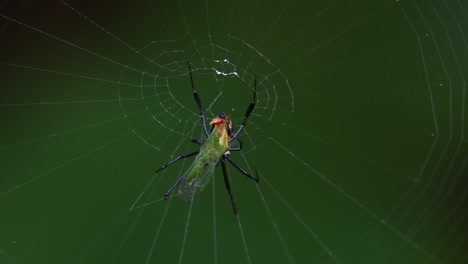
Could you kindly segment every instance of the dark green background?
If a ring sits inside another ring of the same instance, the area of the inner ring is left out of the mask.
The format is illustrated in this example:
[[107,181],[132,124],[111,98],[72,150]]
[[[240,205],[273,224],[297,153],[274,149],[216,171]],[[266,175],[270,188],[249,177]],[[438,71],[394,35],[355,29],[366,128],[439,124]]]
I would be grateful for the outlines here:
[[[466,81],[468,77],[468,6],[462,1],[166,1],[72,1],[1,1],[0,6],[0,263],[391,263],[467,263],[467,202]],[[257,186],[229,167],[229,173],[240,213],[238,218],[234,217],[219,167],[212,182],[190,206],[177,199],[158,201],[179,175],[191,164],[189,159],[155,175],[154,170],[175,156],[198,149],[189,139],[202,137],[196,105],[192,97],[185,61],[190,60],[196,85],[208,118],[235,107],[234,124],[238,125],[251,98],[254,73],[258,76],[258,104],[241,137],[245,145],[242,153],[232,153],[232,158],[252,173],[257,168],[262,178]],[[216,75],[214,69],[238,73],[238,78]],[[216,62],[226,59],[233,64]]]

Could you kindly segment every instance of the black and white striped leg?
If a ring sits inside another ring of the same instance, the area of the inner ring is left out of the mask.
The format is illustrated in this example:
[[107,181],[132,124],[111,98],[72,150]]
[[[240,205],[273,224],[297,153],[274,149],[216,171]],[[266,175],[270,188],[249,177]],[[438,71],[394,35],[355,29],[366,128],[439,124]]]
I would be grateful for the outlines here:
[[223,155],[223,158],[227,160],[239,171],[244,175],[250,179],[256,182],[259,182],[258,172],[256,176],[257,177],[254,177],[248,173],[248,172],[243,169],[233,161],[226,155]]
[[183,174],[182,176],[178,178],[178,179],[170,188],[165,194],[165,197],[163,197],[167,200],[169,197],[169,196],[178,184],[185,178],[187,174]]
[[237,206],[235,202],[230,184],[226,169],[224,161],[224,158],[221,158],[220,161],[222,168],[223,175],[226,188],[229,194],[231,202],[233,209],[235,215],[237,215],[238,209],[237,211]]
[[201,100],[199,96],[199,95],[195,89],[190,63],[191,62],[187,61],[188,68],[190,77],[193,94],[195,100],[199,109],[201,121],[202,121],[203,128],[206,135],[208,138],[209,134],[206,125],[206,120],[202,109]]
[[239,134],[242,131],[246,124],[247,120],[254,109],[256,104],[256,95],[257,79],[257,75],[255,75],[254,78],[254,86],[253,97],[252,101],[249,105],[249,107],[248,107],[242,123],[238,130],[237,130],[231,138],[230,141],[233,141]]
[[199,153],[199,151],[195,151],[195,152],[184,154],[179,156],[173,160],[163,165],[157,170],[155,172],[157,173],[162,170],[167,168],[167,167],[171,165],[179,160],[195,155]]

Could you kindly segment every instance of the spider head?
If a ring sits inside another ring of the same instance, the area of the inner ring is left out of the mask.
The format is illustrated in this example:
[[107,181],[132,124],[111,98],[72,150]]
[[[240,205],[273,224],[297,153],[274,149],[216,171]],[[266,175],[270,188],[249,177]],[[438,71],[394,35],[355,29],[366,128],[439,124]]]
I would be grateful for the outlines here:
[[218,126],[219,125],[224,125],[225,121],[227,121],[226,114],[223,112],[222,112],[210,122],[210,125],[214,125],[213,124]]
[[210,125],[215,125],[218,130],[219,131],[224,134],[224,133],[228,132],[226,136],[230,137],[232,133],[232,122],[230,118],[231,115],[233,111],[233,108],[228,116],[225,112],[222,112],[210,122]]
[[224,112],[222,112],[210,122],[210,125],[214,125],[212,124],[219,125],[217,124],[222,125],[227,124],[230,126],[232,126],[232,123],[230,117],[231,116],[234,109],[232,109],[229,115],[225,115],[227,114]]

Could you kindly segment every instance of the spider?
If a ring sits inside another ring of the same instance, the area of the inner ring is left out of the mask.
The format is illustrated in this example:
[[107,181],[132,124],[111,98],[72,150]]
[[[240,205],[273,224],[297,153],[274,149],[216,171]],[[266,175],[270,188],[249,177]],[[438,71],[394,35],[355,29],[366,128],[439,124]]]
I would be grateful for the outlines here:
[[[242,141],[236,138],[242,132],[250,115],[254,110],[256,103],[256,92],[257,78],[254,74],[254,85],[253,98],[247,109],[240,127],[234,133],[232,122],[230,117],[233,109],[229,115],[223,112],[211,120],[209,130],[207,129],[205,117],[202,108],[200,97],[195,88],[190,63],[188,60],[187,62],[193,95],[198,107],[200,117],[203,127],[204,133],[207,137],[205,142],[193,138],[191,142],[200,145],[200,149],[194,152],[183,154],[163,165],[156,171],[156,173],[167,168],[167,167],[180,160],[186,158],[196,155],[194,161],[186,172],[180,176],[165,194],[165,199],[168,199],[173,190],[178,186],[179,195],[183,201],[188,202],[192,201],[195,197],[195,195],[204,189],[211,178],[214,174],[214,168],[221,163],[225,186],[228,192],[233,210],[236,216],[238,211],[226,170],[226,161],[233,165],[237,170],[247,177],[255,182],[259,181],[258,173],[256,171],[256,177],[254,177],[234,162],[230,157],[231,151],[241,151],[242,147]],[[233,147],[233,141],[239,141],[238,147]]]

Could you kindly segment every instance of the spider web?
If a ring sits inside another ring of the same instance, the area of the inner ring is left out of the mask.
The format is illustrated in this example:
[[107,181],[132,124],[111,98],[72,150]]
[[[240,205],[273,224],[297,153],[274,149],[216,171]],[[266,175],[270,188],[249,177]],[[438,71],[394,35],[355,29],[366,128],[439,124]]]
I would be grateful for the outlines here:
[[[308,4],[291,1],[281,3],[193,1],[169,3],[99,1],[93,4],[76,1],[3,1],[0,5],[1,133],[0,140],[1,169],[0,194],[1,218],[0,259],[2,263],[194,263],[466,263],[467,259],[467,149],[465,118],[468,43],[466,38],[468,7],[460,1],[406,1],[351,2],[341,1],[317,1]],[[192,95],[187,63],[191,63],[194,80],[207,119],[233,109],[233,126],[238,127],[251,99],[256,74],[258,103],[241,135],[243,150],[230,157],[249,172],[260,172],[260,183],[254,184],[228,165],[228,172],[240,215],[235,217],[218,167],[209,186],[190,204],[183,203],[176,195],[164,202],[163,194],[190,165],[191,159],[184,159],[155,175],[154,170],[171,159],[200,148],[189,140],[205,140],[197,108]]]

